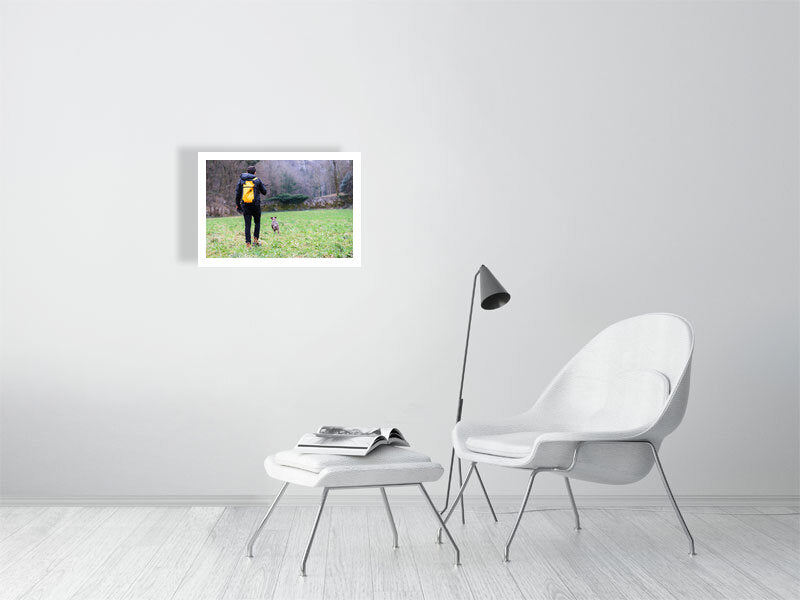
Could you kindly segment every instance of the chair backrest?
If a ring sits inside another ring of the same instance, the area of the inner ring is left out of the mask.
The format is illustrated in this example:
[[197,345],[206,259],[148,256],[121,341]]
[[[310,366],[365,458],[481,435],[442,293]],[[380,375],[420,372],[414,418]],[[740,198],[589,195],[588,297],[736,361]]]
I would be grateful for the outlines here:
[[684,415],[688,399],[690,369],[694,338],[691,324],[680,316],[663,313],[655,313],[630,318],[611,325],[600,333],[575,355],[556,377],[529,412],[556,429],[590,431],[642,430],[638,437],[657,443],[678,426]]

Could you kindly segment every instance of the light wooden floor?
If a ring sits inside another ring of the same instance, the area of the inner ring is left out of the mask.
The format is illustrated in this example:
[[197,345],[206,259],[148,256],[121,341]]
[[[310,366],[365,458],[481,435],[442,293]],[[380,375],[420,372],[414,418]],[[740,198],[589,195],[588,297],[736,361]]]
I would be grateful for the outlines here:
[[795,507],[688,507],[684,513],[697,542],[698,557],[688,558],[686,540],[668,508],[582,509],[583,531],[574,532],[570,510],[542,510],[525,514],[508,564],[501,561],[501,549],[513,517],[513,506],[499,506],[501,522],[496,526],[482,508],[468,511],[466,527],[454,524],[452,531],[463,552],[463,567],[453,568],[451,546],[434,544],[435,524],[426,507],[406,504],[394,507],[401,547],[393,551],[390,532],[380,503],[363,507],[338,505],[333,501],[326,510],[308,563],[308,578],[299,577],[299,563],[315,512],[314,507],[278,507],[259,542],[253,560],[242,557],[247,537],[265,510],[257,507],[0,507],[0,599],[75,600],[108,599],[207,599],[378,598],[443,600],[536,598],[683,599],[800,599],[800,521]]

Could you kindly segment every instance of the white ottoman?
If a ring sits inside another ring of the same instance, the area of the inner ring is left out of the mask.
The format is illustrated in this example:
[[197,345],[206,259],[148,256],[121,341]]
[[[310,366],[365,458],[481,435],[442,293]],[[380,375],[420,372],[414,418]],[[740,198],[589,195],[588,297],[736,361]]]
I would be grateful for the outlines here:
[[254,543],[289,484],[322,488],[322,497],[301,564],[301,575],[305,576],[307,560],[327,497],[329,489],[379,487],[393,534],[393,547],[398,548],[397,532],[385,489],[392,486],[417,485],[447,536],[455,551],[455,564],[460,565],[460,551],[422,484],[438,480],[444,472],[440,464],[432,462],[428,456],[404,447],[382,446],[363,457],[316,454],[306,454],[295,451],[284,451],[268,457],[264,464],[268,475],[284,483],[260,524],[247,544],[247,556],[251,558]]

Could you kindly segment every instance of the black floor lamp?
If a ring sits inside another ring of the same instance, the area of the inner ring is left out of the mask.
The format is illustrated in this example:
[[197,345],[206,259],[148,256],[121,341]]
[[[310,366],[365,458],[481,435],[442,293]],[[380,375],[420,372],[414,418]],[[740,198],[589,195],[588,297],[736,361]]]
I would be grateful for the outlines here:
[[[467,360],[476,287],[478,278],[480,275],[481,308],[488,310],[493,310],[503,306],[510,301],[510,295],[486,266],[482,265],[474,275],[466,341],[462,369],[457,412],[456,423],[460,422],[462,416],[464,380]],[[449,505],[455,455],[455,450],[451,449],[451,454],[445,505],[441,512],[443,513],[448,509]],[[497,518],[477,467],[474,470],[495,522]],[[458,459],[458,466],[459,486],[463,483],[461,459]],[[465,521],[463,495],[460,502],[462,525]]]

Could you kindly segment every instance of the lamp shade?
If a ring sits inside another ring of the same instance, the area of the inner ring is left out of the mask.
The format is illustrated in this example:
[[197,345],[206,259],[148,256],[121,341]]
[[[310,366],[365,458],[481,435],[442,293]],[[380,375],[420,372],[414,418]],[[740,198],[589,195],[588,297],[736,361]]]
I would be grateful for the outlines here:
[[480,283],[481,307],[486,310],[493,310],[501,307],[510,301],[510,295],[491,272],[485,265],[481,265],[480,270]]

